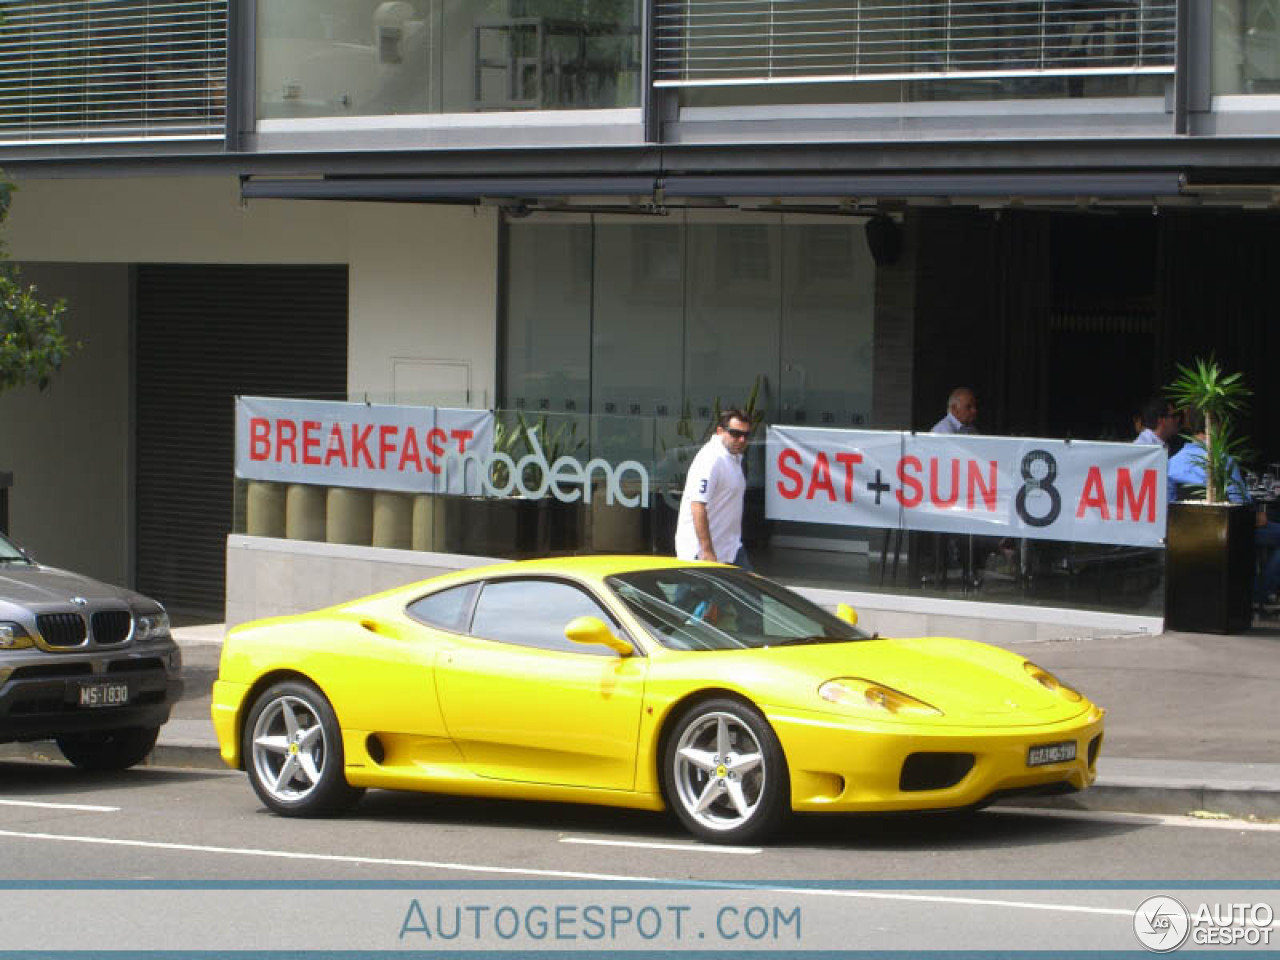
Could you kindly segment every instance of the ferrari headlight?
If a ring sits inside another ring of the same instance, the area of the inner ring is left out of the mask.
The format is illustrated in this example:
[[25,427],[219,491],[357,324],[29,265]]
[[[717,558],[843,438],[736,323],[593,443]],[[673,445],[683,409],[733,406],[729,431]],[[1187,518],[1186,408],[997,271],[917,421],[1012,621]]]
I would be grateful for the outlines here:
[[819,696],[830,702],[854,708],[870,708],[885,711],[895,715],[914,716],[941,716],[943,712],[926,703],[894,689],[862,679],[845,677],[831,680],[821,685],[818,690]]
[[1064,684],[1052,674],[1029,661],[1024,661],[1023,667],[1029,675],[1047,689],[1072,702],[1078,702],[1083,699],[1082,695],[1077,691]]
[[0,622],[0,649],[19,649],[30,648],[33,644],[32,638],[21,624],[13,622]]
[[169,618],[166,612],[161,609],[136,616],[136,624],[135,641],[144,642],[169,636],[170,626]]

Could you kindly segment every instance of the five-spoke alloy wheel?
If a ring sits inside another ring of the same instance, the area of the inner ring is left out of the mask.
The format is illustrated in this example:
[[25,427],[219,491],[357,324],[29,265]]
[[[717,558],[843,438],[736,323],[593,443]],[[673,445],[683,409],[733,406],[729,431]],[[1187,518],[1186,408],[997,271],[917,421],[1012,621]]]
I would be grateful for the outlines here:
[[289,681],[273,685],[258,698],[249,714],[244,730],[243,752],[251,784],[263,803],[278,814],[301,817],[322,816],[341,812],[358,800],[364,791],[349,786],[346,782],[340,729],[331,705],[319,691],[307,683]]
[[663,780],[667,799],[686,828],[703,839],[720,843],[742,843],[763,839],[778,826],[789,807],[789,784],[786,762],[777,738],[766,720],[754,708],[734,699],[713,699],[694,704],[675,721],[663,756]]

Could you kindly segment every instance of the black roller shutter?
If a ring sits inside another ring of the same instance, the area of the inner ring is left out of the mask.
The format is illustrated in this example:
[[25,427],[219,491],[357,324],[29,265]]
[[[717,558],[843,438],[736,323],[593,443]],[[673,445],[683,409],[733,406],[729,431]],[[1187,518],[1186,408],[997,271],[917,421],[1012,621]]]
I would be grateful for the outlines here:
[[345,266],[209,266],[141,265],[136,274],[136,588],[179,612],[223,616],[225,597],[225,549],[233,514],[234,398],[237,394],[346,399],[348,274]]

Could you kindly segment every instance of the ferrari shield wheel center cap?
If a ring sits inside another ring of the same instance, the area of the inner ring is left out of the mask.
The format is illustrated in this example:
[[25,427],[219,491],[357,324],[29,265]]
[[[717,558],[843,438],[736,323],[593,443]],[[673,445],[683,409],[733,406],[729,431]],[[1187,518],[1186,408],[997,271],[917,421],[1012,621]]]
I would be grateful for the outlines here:
[[289,745],[289,752],[292,754],[297,754],[299,751],[298,743],[294,742]]
[[721,779],[725,778],[727,774],[727,769],[723,764],[716,767],[716,776]]

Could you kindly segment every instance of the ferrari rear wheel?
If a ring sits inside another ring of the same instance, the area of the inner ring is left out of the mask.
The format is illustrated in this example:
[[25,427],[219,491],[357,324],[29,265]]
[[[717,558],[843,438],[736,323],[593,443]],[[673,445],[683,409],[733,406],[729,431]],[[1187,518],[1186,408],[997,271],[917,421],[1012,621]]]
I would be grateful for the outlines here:
[[667,798],[683,825],[700,838],[715,843],[741,843],[763,840],[779,826],[789,807],[789,782],[786,761],[776,736],[763,716],[752,707],[733,699],[713,699],[692,705],[676,721],[664,752],[663,780]]
[[251,710],[245,727],[243,753],[246,758],[250,782],[264,804],[278,814],[300,817],[316,817],[339,813],[354,804],[364,792],[346,783],[340,728],[332,707],[320,691],[308,683],[289,681],[274,685],[260,696]]

